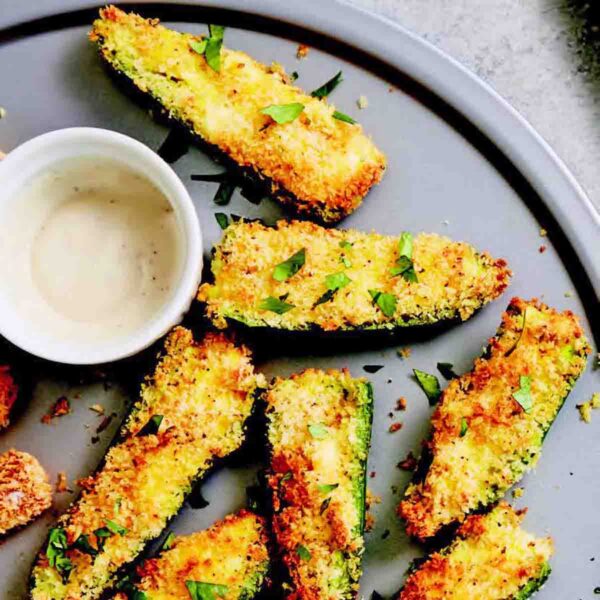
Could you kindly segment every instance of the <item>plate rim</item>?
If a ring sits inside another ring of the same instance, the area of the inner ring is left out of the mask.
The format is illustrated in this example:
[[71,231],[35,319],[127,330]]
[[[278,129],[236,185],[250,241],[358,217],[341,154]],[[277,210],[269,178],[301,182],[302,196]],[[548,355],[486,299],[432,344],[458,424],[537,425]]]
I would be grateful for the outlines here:
[[[283,22],[301,28],[366,52],[414,81],[439,98],[474,126],[504,155],[534,190],[573,248],[596,295],[596,304],[600,298],[600,260],[594,257],[600,256],[600,212],[558,154],[517,110],[494,89],[458,61],[428,41],[388,18],[352,4],[345,0],[305,0],[301,3],[282,3],[277,0],[179,0],[156,1],[130,0],[117,4],[126,7],[176,4],[207,9],[228,10]],[[21,3],[0,16],[0,33],[32,21],[80,10],[94,10],[98,4],[83,0],[40,0],[40,3]]]

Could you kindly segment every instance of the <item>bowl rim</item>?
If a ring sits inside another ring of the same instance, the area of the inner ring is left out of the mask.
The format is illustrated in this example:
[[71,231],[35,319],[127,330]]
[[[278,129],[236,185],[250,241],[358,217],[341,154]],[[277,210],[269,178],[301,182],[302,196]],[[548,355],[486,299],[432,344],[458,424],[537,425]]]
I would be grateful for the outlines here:
[[[201,279],[203,259],[202,252],[202,231],[197,213],[188,191],[174,170],[157,154],[143,143],[122,133],[100,128],[88,127],[72,127],[48,132],[30,139],[11,151],[0,163],[0,183],[33,156],[52,148],[56,152],[57,147],[87,143],[98,144],[116,150],[110,159],[119,162],[127,154],[145,167],[136,171],[146,177],[161,190],[175,211],[182,233],[185,238],[180,278],[173,293],[154,318],[140,328],[118,339],[99,342],[91,340],[88,349],[81,342],[71,346],[70,340],[58,340],[48,343],[48,336],[32,337],[21,325],[24,319],[14,318],[20,314],[18,308],[6,315],[0,310],[0,334],[13,344],[31,354],[53,362],[76,365],[88,365],[112,362],[131,356],[150,346],[180,321],[191,305]],[[40,170],[50,166],[51,161]],[[132,165],[124,161],[131,170]],[[98,156],[106,156],[99,151]],[[66,159],[62,156],[57,162]]]

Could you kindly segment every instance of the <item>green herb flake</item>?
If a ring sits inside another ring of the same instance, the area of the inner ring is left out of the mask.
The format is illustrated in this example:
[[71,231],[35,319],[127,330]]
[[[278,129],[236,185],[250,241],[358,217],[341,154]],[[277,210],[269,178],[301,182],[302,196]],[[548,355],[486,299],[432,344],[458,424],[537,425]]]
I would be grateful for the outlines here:
[[161,415],[153,415],[142,428],[137,434],[137,437],[141,437],[149,435],[157,435],[164,417]]
[[225,28],[223,26],[210,24],[209,29],[210,36],[207,40],[205,51],[205,59],[210,68],[216,72],[220,72],[221,64],[221,50],[223,42],[224,32]]
[[400,237],[398,248],[398,252],[399,256],[394,267],[392,267],[390,271],[393,277],[400,275],[407,281],[412,282],[418,282],[418,278],[414,266],[412,258],[413,250],[413,236],[408,232],[403,232]]
[[335,291],[329,289],[323,293],[317,300],[313,306],[313,308],[314,308],[319,305],[325,303],[329,301],[334,297],[335,293]]
[[531,378],[528,376],[520,376],[519,383],[520,381],[520,387],[512,396],[519,404],[523,409],[525,413],[530,413],[533,406],[533,400],[531,394]]
[[343,288],[353,281],[343,272],[336,273],[327,275],[325,279],[325,283],[327,288],[332,291],[336,291]]
[[319,514],[323,514],[328,508],[331,502],[331,497],[327,497],[321,504]]
[[418,383],[427,397],[430,405],[434,405],[440,399],[441,391],[439,381],[436,376],[417,369],[412,369]]
[[350,260],[346,257],[342,255],[341,257],[340,255],[340,262],[347,268],[351,268],[352,266],[352,264]]
[[68,547],[67,537],[64,528],[59,527],[50,529],[46,551],[46,556],[51,567],[56,567],[56,559],[64,554]]
[[358,122],[351,117],[337,110],[332,113],[333,118],[349,124],[355,124]]
[[353,245],[352,243],[347,241],[348,240],[343,240],[339,242],[339,247],[343,249],[350,249],[354,246]]
[[189,43],[190,48],[200,55],[204,55],[207,45],[207,39],[204,39],[200,40],[191,40]]
[[296,552],[299,558],[304,561],[309,561],[311,558],[311,554],[309,550],[304,546],[300,544],[296,548]]
[[286,471],[288,472],[284,473],[280,479],[280,483],[281,483],[285,482],[291,479],[293,475],[291,471]]
[[261,301],[257,307],[261,310],[265,310],[273,312],[277,314],[282,315],[296,307],[294,305],[285,301],[285,299],[276,298],[272,296],[269,296]]
[[468,423],[466,419],[466,418],[463,417],[461,420],[460,437],[464,437],[466,434],[468,430]]
[[224,230],[228,227],[229,223],[228,216],[224,213],[219,212],[215,213],[215,218],[218,224],[222,230]]
[[194,600],[215,600],[218,598],[224,598],[229,591],[228,586],[219,584],[193,581],[188,579],[185,584],[191,599]]
[[342,71],[339,71],[337,74],[321,86],[310,93],[311,96],[320,99],[328,97],[334,90],[343,80]]
[[318,439],[323,439],[327,437],[329,432],[327,427],[321,423],[317,423],[315,424],[309,424],[308,427],[309,432],[313,438]]
[[271,105],[267,106],[260,110],[261,113],[270,116],[277,124],[285,124],[294,121],[304,110],[305,106],[300,103],[289,103],[291,104]]
[[56,556],[55,566],[56,570],[61,576],[63,584],[67,584],[70,574],[74,567],[70,559],[64,555]]
[[397,304],[397,299],[395,295],[387,293],[382,292],[377,290],[369,289],[369,293],[373,301],[387,317],[393,317],[395,313]]
[[98,555],[98,550],[91,545],[87,534],[80,534],[76,541],[73,543],[72,548],[78,550],[83,553],[93,556]]
[[297,273],[305,263],[305,248],[302,248],[286,260],[278,264],[273,271],[273,278],[278,281],[281,282],[285,281]]
[[236,188],[236,184],[232,181],[224,180],[220,184],[217,190],[213,199],[214,203],[220,206],[224,206],[229,203]]
[[339,487],[339,483],[336,483],[332,484],[321,484],[317,485],[317,488],[319,492],[326,494],[328,494],[334,490]]
[[162,544],[160,550],[163,551],[170,549],[176,536],[175,535],[172,531],[169,531]]
[[103,527],[97,529],[93,532],[96,537],[96,543],[99,551],[103,550],[106,540],[114,535],[107,527]]
[[299,75],[297,71],[293,71],[290,75],[290,81],[292,82],[296,81],[299,77]]
[[114,534],[119,534],[117,535],[123,536],[128,533],[128,529],[111,520],[106,520],[105,523],[106,527]]
[[441,375],[449,381],[459,376],[454,372],[452,363],[438,362],[437,364],[437,368]]

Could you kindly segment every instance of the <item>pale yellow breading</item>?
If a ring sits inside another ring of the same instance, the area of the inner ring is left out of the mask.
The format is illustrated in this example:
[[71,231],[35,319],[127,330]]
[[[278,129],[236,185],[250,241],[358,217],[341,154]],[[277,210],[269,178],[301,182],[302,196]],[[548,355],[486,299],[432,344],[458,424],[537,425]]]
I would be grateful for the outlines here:
[[371,427],[372,395],[370,385],[365,379],[353,379],[347,371],[324,371],[309,369],[288,379],[276,379],[265,395],[269,425],[268,437],[271,448],[271,463],[269,480],[274,506],[273,529],[293,586],[289,598],[308,600],[344,600],[355,596],[360,575],[360,557],[362,553],[365,505],[365,474]]
[[0,364],[0,430],[7,427],[9,424],[9,418],[11,410],[18,396],[18,386],[15,382],[10,365]]
[[140,580],[135,585],[136,589],[144,593],[152,600],[188,599],[190,595],[186,586],[186,581],[207,583],[226,587],[225,595],[217,595],[225,600],[251,599],[260,589],[266,578],[269,562],[265,524],[261,518],[248,511],[242,510],[239,514],[229,515],[206,530],[184,536],[175,537],[170,547],[155,558],[147,560],[136,569]]
[[[146,20],[111,6],[101,10],[101,18],[94,22],[90,38],[97,43],[102,57],[113,69],[129,78],[134,85],[160,103],[171,117],[182,123],[194,134],[229,157],[237,165],[269,183],[273,196],[297,212],[327,222],[335,222],[356,209],[370,188],[381,179],[386,163],[385,158],[357,124],[349,124],[333,118],[334,106],[308,95],[291,83],[279,64],[268,68],[243,52],[222,48],[220,72],[216,72],[189,46],[202,38],[167,29],[159,25],[157,20]],[[302,114],[292,122],[278,124],[261,111],[265,106],[300,103],[305,107]]]
[[506,503],[501,503],[488,514],[470,516],[461,527],[454,542],[448,547],[431,555],[410,575],[396,600],[523,600],[528,597],[542,585],[550,572],[548,561],[554,550],[551,538],[537,538],[522,529],[520,525],[524,512],[517,512]]
[[[534,300],[530,301],[514,298],[505,313],[496,337],[491,339],[487,354],[476,360],[472,371],[450,382],[432,418],[432,433],[425,452],[426,474],[408,487],[398,512],[406,521],[409,534],[421,538],[433,537],[444,525],[463,520],[469,512],[496,501],[530,469],[535,465],[540,455],[543,440],[566,397],[585,367],[589,347],[578,319],[571,311],[558,312]],[[521,390],[530,386],[529,395]]]
[[[85,534],[93,547],[98,547],[97,529],[104,527],[109,520],[124,528],[127,533],[111,535],[104,540],[104,549],[95,556],[70,548],[67,555],[74,567],[65,584],[57,570],[49,566],[45,549],[39,554],[32,574],[33,584],[31,595],[34,600],[53,600],[77,598],[84,600],[95,598],[111,583],[118,569],[135,559],[146,543],[160,534],[169,519],[177,513],[192,485],[218,458],[228,455],[240,446],[244,438],[244,423],[253,408],[255,388],[264,380],[255,374],[248,350],[235,345],[222,334],[209,334],[200,342],[195,342],[189,330],[179,327],[168,336],[164,353],[154,373],[142,387],[141,396],[120,432],[120,441],[110,448],[99,471],[82,483],[84,490],[81,496],[59,520],[56,527],[63,528],[69,545]],[[143,429],[154,416],[163,416],[158,431],[144,435]]]
[[51,506],[52,500],[52,489],[45,471],[35,457],[27,453],[12,449],[0,455],[0,536],[17,527],[25,525],[37,517]]
[[[227,318],[240,321],[250,326],[264,326],[294,330],[317,328],[326,331],[356,329],[389,329],[413,325],[430,324],[446,319],[467,319],[481,306],[499,296],[508,284],[510,272],[503,260],[497,260],[485,253],[478,253],[472,246],[433,234],[418,234],[413,241],[413,260],[418,279],[416,284],[390,272],[399,258],[399,237],[348,230],[331,230],[306,221],[279,222],[274,229],[255,222],[241,222],[230,224],[216,248],[211,266],[215,283],[205,283],[200,287],[198,299],[206,303],[207,313],[217,327],[225,327]],[[287,281],[277,281],[273,275],[275,266],[305,248],[305,265]],[[343,272],[351,281],[329,300],[317,305],[318,300],[327,292],[326,276]],[[394,316],[387,316],[375,302],[369,290],[392,294],[398,299]],[[281,315],[258,307],[268,297],[280,298],[295,307]]]

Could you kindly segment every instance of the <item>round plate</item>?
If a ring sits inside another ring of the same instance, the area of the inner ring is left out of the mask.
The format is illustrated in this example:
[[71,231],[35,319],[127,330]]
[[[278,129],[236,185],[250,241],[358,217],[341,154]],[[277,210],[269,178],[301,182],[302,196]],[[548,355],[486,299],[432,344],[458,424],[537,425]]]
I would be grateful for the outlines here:
[[[145,16],[159,17],[170,27],[201,34],[207,21],[227,24],[226,44],[267,63],[277,59],[290,72],[299,72],[298,85],[311,91],[342,68],[345,82],[329,98],[339,109],[358,119],[390,160],[384,180],[341,226],[392,234],[405,230],[438,232],[507,259],[515,274],[508,292],[469,321],[431,336],[412,332],[397,343],[411,347],[410,357],[400,360],[393,346],[300,355],[285,348],[272,348],[275,358],[259,365],[267,375],[287,374],[309,366],[347,368],[356,376],[366,375],[363,365],[384,365],[369,377],[374,385],[376,401],[368,485],[381,502],[371,508],[376,524],[367,535],[361,595],[368,597],[374,589],[385,596],[399,589],[409,562],[422,551],[408,540],[394,510],[409,476],[395,466],[411,450],[416,453],[428,431],[430,410],[427,400],[410,375],[414,367],[433,373],[437,362],[452,362],[458,372],[467,371],[496,327],[511,295],[542,298],[547,304],[579,313],[592,342],[597,344],[600,280],[600,217],[568,171],[530,126],[488,87],[435,48],[394,24],[337,1],[310,0],[298,4],[263,0],[225,0],[196,3],[144,3],[136,6]],[[81,0],[49,0],[16,3],[0,14],[0,102],[8,114],[0,123],[0,147],[5,151],[42,132],[69,126],[101,126],[128,134],[157,150],[168,132],[115,87],[105,73],[85,35],[97,10]],[[597,444],[600,415],[590,426],[581,422],[575,405],[600,389],[598,375],[590,367],[582,377],[549,434],[538,468],[520,483],[526,492],[515,504],[530,507],[524,526],[540,535],[551,533],[556,543],[553,574],[538,598],[592,598],[598,579],[600,524],[594,499],[600,497],[600,455]],[[32,399],[0,440],[0,452],[12,446],[35,454],[55,480],[58,472],[65,471],[72,491],[55,495],[56,513],[61,512],[77,493],[76,479],[87,475],[100,461],[124,413],[127,380],[72,385],[81,372],[37,363],[28,373],[36,383]],[[204,484],[202,492],[210,504],[201,510],[187,506],[172,526],[177,533],[201,529],[245,503],[245,486],[253,482],[256,468],[240,467],[219,471]],[[1,598],[23,598],[31,562],[56,514],[49,514],[6,539],[0,550]],[[173,166],[190,191],[205,231],[206,254],[221,235],[213,214],[224,209],[211,203],[216,184],[192,182],[189,175],[220,170],[197,149],[192,149]],[[225,212],[272,220],[281,213],[271,201],[253,205],[236,193]],[[69,398],[74,412],[45,425],[39,420],[61,394]],[[101,432],[95,433],[104,420],[89,408],[100,403],[112,418]],[[307,58],[298,61],[295,50],[300,41],[312,47]],[[409,400],[406,413],[392,413],[400,395]],[[390,423],[400,420],[405,424],[399,432],[388,433]],[[368,98],[368,108],[359,111],[356,102],[361,94]]]

